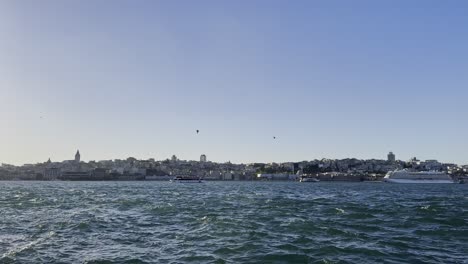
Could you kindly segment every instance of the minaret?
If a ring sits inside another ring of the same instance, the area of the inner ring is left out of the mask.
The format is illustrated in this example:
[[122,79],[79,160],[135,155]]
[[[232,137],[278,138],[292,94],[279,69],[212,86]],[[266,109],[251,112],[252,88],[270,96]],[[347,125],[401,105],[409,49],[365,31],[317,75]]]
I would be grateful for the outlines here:
[[75,162],[78,163],[80,162],[80,153],[78,149],[77,152],[75,155]]

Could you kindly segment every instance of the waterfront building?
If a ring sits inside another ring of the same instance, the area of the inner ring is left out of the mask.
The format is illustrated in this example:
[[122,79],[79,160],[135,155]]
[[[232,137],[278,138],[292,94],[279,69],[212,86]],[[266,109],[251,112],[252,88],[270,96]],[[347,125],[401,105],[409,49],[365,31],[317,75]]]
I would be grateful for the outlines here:
[[58,168],[54,167],[52,168],[46,168],[44,171],[44,180],[54,180],[58,179],[61,175],[61,170]]
[[80,181],[87,180],[92,180],[92,174],[89,172],[70,171],[68,171],[62,173],[60,179],[65,180],[82,180]]
[[202,154],[200,157],[200,162],[207,162],[207,158],[205,154]]
[[233,180],[233,173],[231,172],[225,172],[222,177],[222,180]]
[[295,180],[297,179],[297,175],[286,173],[274,173],[270,174],[257,174],[257,178],[260,180],[275,180],[280,181]]
[[394,163],[396,159],[395,154],[393,152],[389,152],[389,155],[388,153],[387,158],[388,162]]

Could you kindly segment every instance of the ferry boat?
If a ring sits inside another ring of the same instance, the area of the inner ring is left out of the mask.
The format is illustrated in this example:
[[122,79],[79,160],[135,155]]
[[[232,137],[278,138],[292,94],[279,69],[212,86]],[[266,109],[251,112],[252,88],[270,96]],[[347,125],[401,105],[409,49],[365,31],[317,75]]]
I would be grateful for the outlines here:
[[193,176],[177,176],[171,180],[171,182],[186,183],[202,183],[203,181],[203,179],[199,177]]
[[302,182],[319,182],[320,180],[316,178],[304,176],[300,177],[299,181]]
[[399,170],[391,171],[387,173],[383,180],[384,182],[393,183],[456,183],[448,174],[441,172],[427,171],[413,172],[405,169],[403,170]]

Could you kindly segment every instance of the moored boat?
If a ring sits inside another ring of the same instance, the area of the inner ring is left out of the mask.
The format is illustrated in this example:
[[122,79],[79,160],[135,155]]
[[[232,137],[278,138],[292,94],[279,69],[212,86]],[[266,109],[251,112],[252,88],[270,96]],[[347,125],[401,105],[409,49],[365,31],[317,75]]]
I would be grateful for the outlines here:
[[188,183],[202,183],[203,181],[203,179],[199,177],[193,176],[177,176],[171,180],[171,182]]
[[416,172],[405,170],[401,170],[391,171],[387,173],[383,180],[384,182],[393,183],[455,183],[451,176],[445,173],[441,172],[429,171],[424,171]]
[[319,182],[320,180],[316,178],[304,176],[303,176],[298,180],[301,182]]

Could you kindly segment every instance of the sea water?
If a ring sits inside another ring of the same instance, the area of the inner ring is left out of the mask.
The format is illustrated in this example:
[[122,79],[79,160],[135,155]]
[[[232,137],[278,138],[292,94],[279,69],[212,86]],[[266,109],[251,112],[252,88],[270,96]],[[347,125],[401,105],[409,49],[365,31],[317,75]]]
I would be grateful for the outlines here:
[[0,263],[468,263],[468,185],[449,184],[405,185],[378,183],[324,183],[270,182],[207,182],[199,184],[187,184],[164,182],[0,182]]

